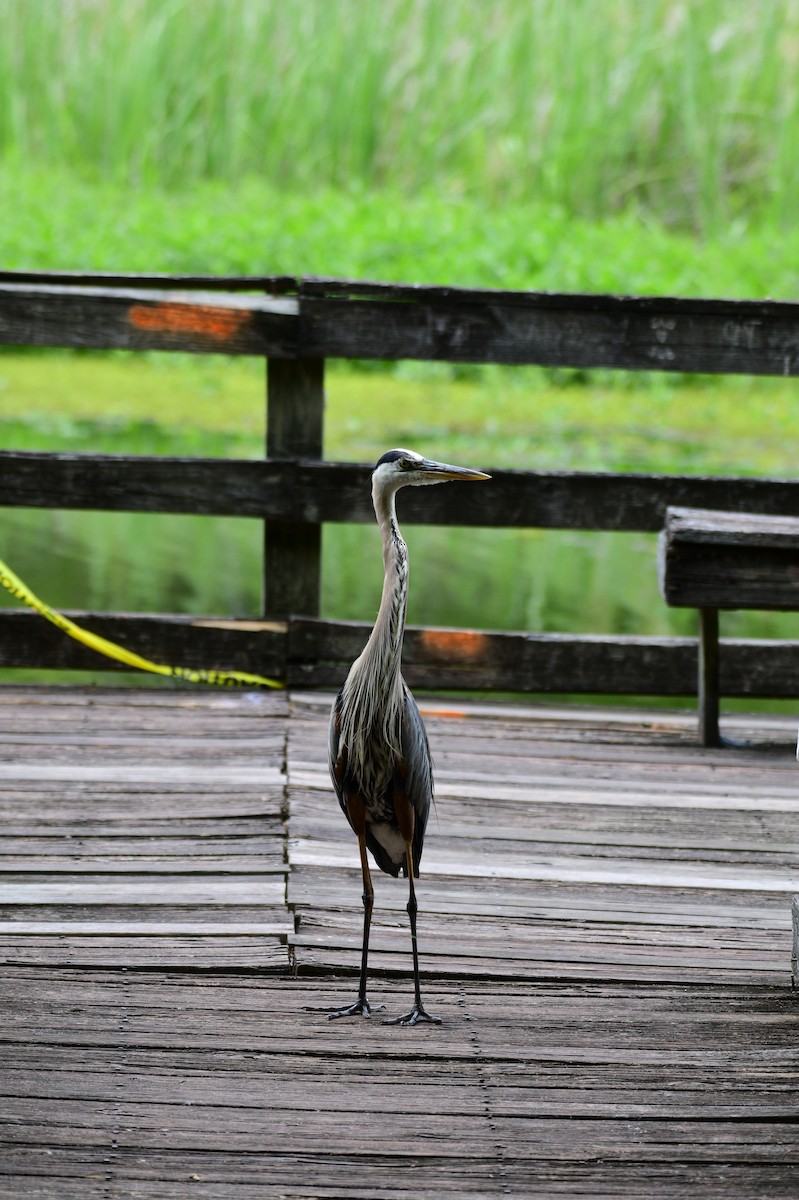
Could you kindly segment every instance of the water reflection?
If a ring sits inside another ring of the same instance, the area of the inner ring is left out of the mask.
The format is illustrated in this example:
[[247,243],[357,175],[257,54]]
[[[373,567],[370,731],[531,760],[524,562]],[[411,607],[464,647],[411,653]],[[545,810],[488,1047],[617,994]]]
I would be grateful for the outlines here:
[[[697,628],[693,611],[668,609],[658,594],[655,563],[655,535],[538,530],[458,529],[408,526],[405,530],[411,558],[410,623],[534,631],[648,635],[693,635]],[[208,517],[6,509],[0,520],[0,557],[53,607],[102,611],[163,612],[254,617],[260,614],[262,529],[258,521]],[[380,543],[376,526],[330,526],[324,530],[322,597],[323,615],[337,619],[372,620],[377,610],[382,582]],[[723,634],[744,637],[799,637],[799,613],[742,612],[723,614]],[[11,608],[19,603],[2,591],[0,603]]]

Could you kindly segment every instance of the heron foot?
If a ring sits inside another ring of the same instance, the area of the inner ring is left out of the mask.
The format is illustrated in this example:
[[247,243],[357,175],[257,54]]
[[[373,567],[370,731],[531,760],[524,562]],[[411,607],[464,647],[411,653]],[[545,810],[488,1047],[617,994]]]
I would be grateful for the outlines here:
[[385,1006],[381,1005],[372,1007],[366,998],[359,997],[354,1003],[339,1008],[333,1007],[327,1007],[317,1008],[307,1007],[306,1011],[326,1012],[329,1020],[358,1015],[369,1018],[373,1012],[382,1011]]
[[391,1019],[385,1019],[380,1023],[390,1025],[413,1026],[421,1022],[426,1022],[436,1024],[442,1023],[441,1018],[428,1014],[421,1004],[415,1006],[410,1012],[402,1016]]

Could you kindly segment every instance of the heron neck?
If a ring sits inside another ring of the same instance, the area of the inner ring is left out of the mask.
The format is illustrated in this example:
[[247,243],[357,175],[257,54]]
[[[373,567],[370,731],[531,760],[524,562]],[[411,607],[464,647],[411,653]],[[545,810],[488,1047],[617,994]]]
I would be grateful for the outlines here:
[[378,651],[387,669],[399,671],[408,592],[408,559],[407,548],[398,526],[395,505],[395,493],[373,493],[374,508],[381,533],[384,570],[384,581],[378,615],[367,646],[374,652]]
[[363,786],[378,790],[386,784],[383,776],[375,783],[375,761],[371,749],[376,737],[380,746],[388,746],[397,755],[401,755],[403,699],[401,660],[408,582],[407,550],[397,524],[393,494],[386,495],[373,488],[373,503],[381,532],[385,573],[380,605],[375,623],[363,651],[353,663],[342,690],[340,737],[349,750],[349,768]]

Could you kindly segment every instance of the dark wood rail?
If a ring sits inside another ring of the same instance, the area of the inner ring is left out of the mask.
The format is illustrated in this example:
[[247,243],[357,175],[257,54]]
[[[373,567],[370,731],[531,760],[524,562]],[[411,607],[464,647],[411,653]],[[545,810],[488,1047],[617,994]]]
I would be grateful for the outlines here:
[[[410,627],[405,634],[404,672],[411,687],[450,690],[657,696],[687,696],[696,692],[698,653],[695,638],[543,634]],[[69,612],[69,617],[86,628],[154,661],[194,668],[242,670],[280,679],[292,687],[334,689],[341,685],[352,660],[362,650],[370,628],[369,624],[294,617],[284,623],[207,617]],[[104,659],[65,635],[31,611],[7,610],[0,612],[0,664],[21,667],[45,667],[58,670],[126,671],[123,665]],[[729,640],[721,640],[721,686],[725,696],[795,698],[799,673],[799,641]]]
[[[8,344],[262,355],[270,357],[412,359],[690,372],[799,375],[799,305],[788,302],[703,300],[677,298],[502,292],[283,277],[244,277],[205,281],[202,277],[59,276],[0,274],[0,342]],[[220,286],[236,295],[220,296]]]
[[[0,452],[0,505],[14,506],[248,517],[295,523],[371,523],[374,519],[369,493],[370,465],[288,459],[248,460]],[[529,472],[497,469],[491,467],[492,487],[481,489],[426,489],[423,494],[408,488],[397,501],[403,523],[414,524],[657,532],[661,529],[667,506],[703,507],[768,514],[799,515],[799,480],[574,472]]]
[[[400,358],[694,372],[799,375],[799,305],[789,303],[521,293],[310,278],[16,273],[0,273],[0,344],[256,355],[269,360],[265,459],[256,461],[0,452],[0,505],[243,516],[265,521],[264,625],[212,619],[94,614],[85,623],[150,657],[196,666],[250,669],[309,686],[333,686],[364,640],[365,627],[318,621],[322,523],[371,521],[367,465],[323,462],[324,358]],[[493,485],[477,494],[449,489],[401,496],[402,519],[408,523],[658,531],[669,505],[799,517],[799,480],[493,470]],[[696,642],[692,639],[643,639],[413,630],[407,635],[407,674],[420,687],[676,695],[695,692]],[[722,643],[722,686],[728,695],[794,695],[799,643]],[[97,659],[30,613],[0,612],[0,655],[7,666],[97,667]]]

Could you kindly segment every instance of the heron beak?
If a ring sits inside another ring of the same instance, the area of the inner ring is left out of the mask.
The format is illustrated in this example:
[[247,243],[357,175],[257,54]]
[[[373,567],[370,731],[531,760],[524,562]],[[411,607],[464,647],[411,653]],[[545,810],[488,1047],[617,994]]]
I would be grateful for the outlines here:
[[479,470],[447,464],[425,459],[418,465],[418,470],[429,482],[441,482],[449,480],[478,481],[490,479],[491,476]]

